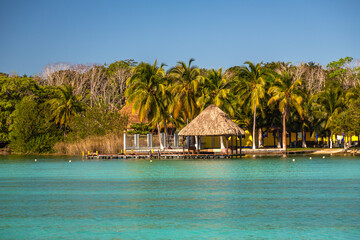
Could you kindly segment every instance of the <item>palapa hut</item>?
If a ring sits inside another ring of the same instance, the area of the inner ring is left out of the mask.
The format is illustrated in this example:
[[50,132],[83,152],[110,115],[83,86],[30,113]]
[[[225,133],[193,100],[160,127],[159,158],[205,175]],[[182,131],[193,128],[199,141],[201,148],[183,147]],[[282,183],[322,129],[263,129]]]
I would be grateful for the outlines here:
[[[222,136],[226,137],[226,150],[228,154],[228,138],[231,136],[238,136],[245,135],[245,131],[232,121],[229,116],[218,107],[212,104],[205,109],[201,113],[179,132],[179,136],[197,136],[195,137],[202,136]],[[241,136],[240,138],[240,145],[241,143]],[[236,145],[237,145],[237,141],[235,141]],[[236,153],[237,151],[237,146],[236,147]]]

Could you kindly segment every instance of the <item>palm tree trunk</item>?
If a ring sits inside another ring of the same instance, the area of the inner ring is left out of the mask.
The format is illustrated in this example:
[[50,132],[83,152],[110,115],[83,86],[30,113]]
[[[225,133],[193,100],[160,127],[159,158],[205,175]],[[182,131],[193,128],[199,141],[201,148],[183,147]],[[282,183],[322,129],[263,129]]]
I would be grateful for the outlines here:
[[223,136],[218,137],[220,138],[220,143],[221,147],[220,145],[221,149],[225,149],[224,141],[223,140]]
[[160,127],[159,123],[157,123],[158,133],[160,144],[160,149],[163,150],[164,149],[164,145],[163,147],[160,131]]
[[349,139],[349,147],[351,147],[352,143],[352,134],[350,134]]
[[344,135],[344,148],[346,151],[346,135]]
[[305,148],[307,147],[306,142],[306,131],[305,126],[303,126],[302,133],[302,147]]
[[333,147],[333,133],[331,130],[330,135],[330,139],[329,144],[331,150]]
[[276,133],[277,139],[277,148],[281,148],[281,137],[280,130],[278,127],[277,131],[277,135]]
[[283,116],[283,148],[286,152],[287,147],[286,144],[286,116],[284,111]]
[[256,130],[255,132],[256,128],[255,130],[256,122],[256,113],[257,107],[255,103],[254,115],[253,124],[253,135],[252,133],[253,137],[253,145],[252,149],[256,149]]
[[167,126],[165,118],[164,120],[164,130],[165,138],[164,136],[165,140],[164,146],[165,145],[164,147],[167,148],[168,146],[167,131]]
[[258,131],[258,145],[259,147],[263,147],[263,139],[262,128],[259,128]]

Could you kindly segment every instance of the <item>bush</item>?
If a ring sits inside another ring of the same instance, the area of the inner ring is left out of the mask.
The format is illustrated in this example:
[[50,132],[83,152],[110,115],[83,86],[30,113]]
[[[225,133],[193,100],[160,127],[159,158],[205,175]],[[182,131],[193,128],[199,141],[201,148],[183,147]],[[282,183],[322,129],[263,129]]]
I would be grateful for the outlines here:
[[134,123],[136,124],[132,124],[131,123],[130,128],[134,130],[130,130],[126,132],[129,134],[138,134],[145,135],[149,133],[153,128],[148,124],[140,123]]
[[98,106],[91,108],[89,108],[83,116],[79,115],[74,118],[70,125],[71,131],[66,139],[69,143],[80,139],[84,139],[91,136],[103,136],[110,133],[115,134],[122,134],[127,124],[128,118],[120,114],[119,111],[111,111],[105,106]]
[[55,143],[61,139],[61,131],[50,119],[50,113],[45,103],[40,104],[30,96],[24,98],[21,102],[16,105],[15,110],[12,115],[13,123],[10,128],[10,146],[14,151],[24,153],[34,152],[39,153],[51,152]]

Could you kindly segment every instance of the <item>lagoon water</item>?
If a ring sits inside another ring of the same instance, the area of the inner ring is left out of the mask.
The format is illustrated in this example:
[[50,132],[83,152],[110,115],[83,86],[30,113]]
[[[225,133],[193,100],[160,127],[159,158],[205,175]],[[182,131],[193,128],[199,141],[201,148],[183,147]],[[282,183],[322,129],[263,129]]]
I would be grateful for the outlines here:
[[0,239],[360,239],[360,157],[312,157],[304,156],[288,157],[245,158],[238,160],[169,160],[148,162],[148,160],[119,160],[83,161],[79,158],[32,156],[0,156]]

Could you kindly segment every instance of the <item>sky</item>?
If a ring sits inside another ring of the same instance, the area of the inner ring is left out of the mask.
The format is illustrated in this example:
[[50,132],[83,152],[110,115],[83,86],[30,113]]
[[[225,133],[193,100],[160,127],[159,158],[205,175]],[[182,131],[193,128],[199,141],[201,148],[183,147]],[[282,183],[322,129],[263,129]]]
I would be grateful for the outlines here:
[[282,61],[296,63],[312,61],[323,65],[347,56],[360,59],[360,1],[356,0],[313,0],[285,1],[275,0],[227,1],[197,0],[165,1],[155,0],[151,1],[141,0],[126,1],[60,0],[0,0],[0,72],[33,75],[40,74],[46,65],[59,63],[80,64],[96,63],[101,64],[127,59],[152,63],[156,60],[171,67],[179,61],[187,62],[193,57],[197,66],[203,68],[226,68],[243,65],[245,61],[260,62]]

